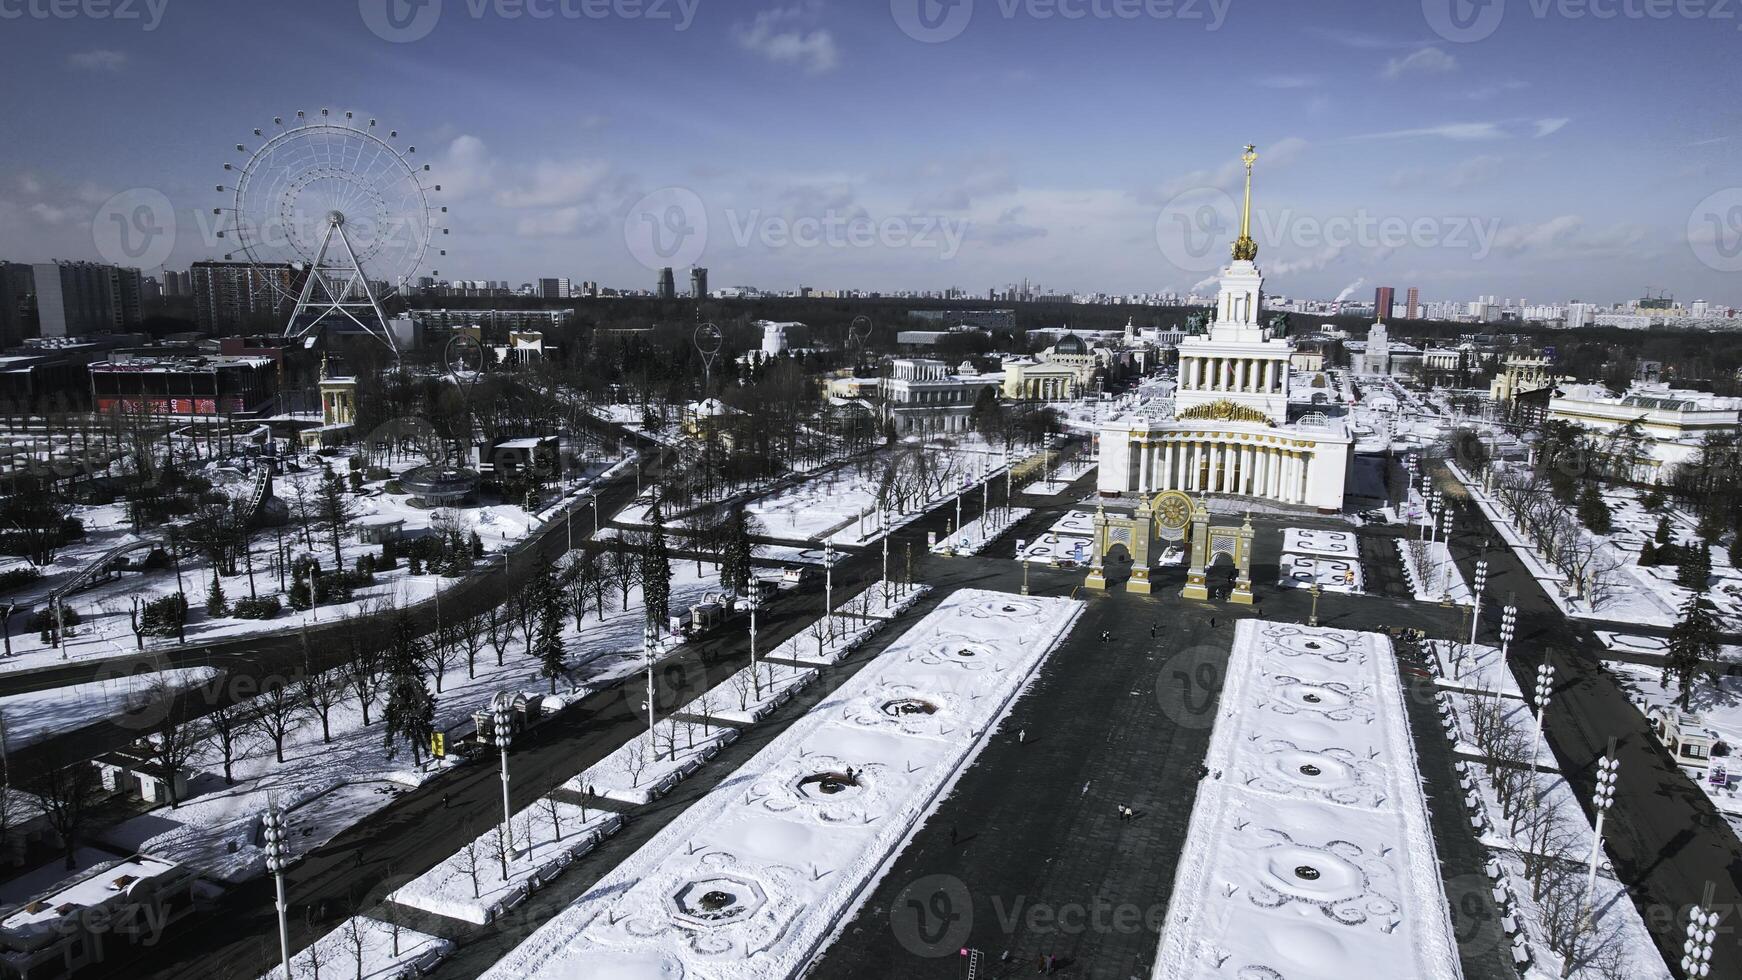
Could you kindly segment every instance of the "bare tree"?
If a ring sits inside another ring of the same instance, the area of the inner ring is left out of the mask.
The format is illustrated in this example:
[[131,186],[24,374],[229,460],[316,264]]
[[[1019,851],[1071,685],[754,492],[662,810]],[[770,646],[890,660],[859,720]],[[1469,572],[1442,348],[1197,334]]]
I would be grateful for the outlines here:
[[491,844],[492,850],[499,860],[501,872],[501,880],[506,883],[509,879],[509,860],[513,853],[508,836],[508,827],[504,824],[497,824],[491,837]]
[[674,761],[676,757],[678,737],[678,722],[668,718],[663,725],[655,728],[656,744],[664,743],[667,758]]
[[463,652],[466,660],[468,679],[475,679],[476,660],[484,645],[486,633],[486,624],[483,615],[462,618],[454,627],[454,635],[458,645]]
[[753,691],[759,700],[760,694],[752,669],[747,669],[734,674],[729,680],[738,699],[740,710],[747,710]]
[[495,653],[498,666],[504,666],[506,651],[513,637],[513,618],[503,603],[490,607],[486,612],[486,635]]
[[153,710],[161,713],[161,717],[151,729],[145,741],[154,760],[163,771],[165,792],[172,809],[178,808],[180,801],[179,781],[198,749],[201,741],[200,731],[189,716],[189,709],[179,689],[170,684],[163,674],[153,675],[145,698],[155,706]]
[[547,793],[541,798],[540,802],[550,820],[553,829],[554,841],[560,843],[563,838],[561,819],[563,805],[555,794],[560,784],[553,781]]
[[464,847],[455,852],[455,862],[472,882],[472,899],[482,894],[477,879],[477,837],[467,836]]
[[709,688],[701,693],[696,699],[694,703],[697,712],[702,720],[704,737],[710,735],[715,713],[719,710],[719,696],[714,688]]
[[331,744],[330,712],[345,700],[348,694],[347,681],[341,670],[327,671],[312,671],[306,674],[300,686],[299,694],[311,713],[318,717],[321,723],[323,744]]
[[620,595],[621,608],[628,609],[630,592],[639,581],[641,564],[638,547],[633,546],[630,535],[625,535],[622,545],[607,552],[606,567],[607,577],[616,587]]
[[[650,765],[651,757],[650,752],[638,751],[628,751],[623,754],[620,765],[621,771],[631,779],[631,788],[638,788],[640,779]],[[653,748],[652,734],[641,736],[647,738],[649,750]]]
[[95,768],[87,762],[77,761],[61,766],[64,760],[57,758],[51,761],[44,761],[42,772],[27,784],[27,790],[41,799],[45,816],[51,828],[59,838],[62,846],[67,870],[74,870],[77,865],[75,856],[82,830],[96,801],[99,785]]
[[250,729],[248,722],[252,710],[244,703],[223,705],[210,712],[202,719],[205,738],[217,746],[221,756],[224,779],[227,785],[234,785],[233,764],[247,757],[248,745],[244,737]]
[[284,764],[284,742],[298,726],[306,706],[299,688],[283,680],[278,680],[265,687],[252,702],[251,725],[274,743],[276,762]]
[[455,627],[451,625],[446,625],[432,632],[429,642],[424,645],[424,660],[434,677],[437,695],[442,693],[446,669],[459,653]]
[[361,915],[351,915],[340,930],[343,938],[353,953],[355,969],[355,980],[364,980],[364,959],[368,943],[367,933]]
[[371,709],[378,697],[383,680],[380,652],[371,644],[353,639],[350,656],[342,667],[346,686],[359,703],[364,727],[371,725]]

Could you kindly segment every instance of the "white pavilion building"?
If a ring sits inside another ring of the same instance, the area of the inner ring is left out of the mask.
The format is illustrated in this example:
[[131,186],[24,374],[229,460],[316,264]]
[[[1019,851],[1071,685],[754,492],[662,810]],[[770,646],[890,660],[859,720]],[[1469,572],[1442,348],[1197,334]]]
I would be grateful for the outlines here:
[[1275,336],[1263,323],[1263,278],[1255,263],[1257,245],[1250,237],[1251,167],[1257,156],[1248,146],[1246,196],[1240,235],[1233,247],[1234,260],[1222,272],[1214,320],[1205,336],[1188,337],[1179,344],[1178,386],[1171,418],[1126,417],[1105,423],[1100,430],[1099,490],[1108,494],[1154,494],[1171,488],[1198,494],[1237,496],[1340,512],[1353,454],[1353,437],[1343,420],[1309,410],[1291,423],[1289,416],[1291,340]]

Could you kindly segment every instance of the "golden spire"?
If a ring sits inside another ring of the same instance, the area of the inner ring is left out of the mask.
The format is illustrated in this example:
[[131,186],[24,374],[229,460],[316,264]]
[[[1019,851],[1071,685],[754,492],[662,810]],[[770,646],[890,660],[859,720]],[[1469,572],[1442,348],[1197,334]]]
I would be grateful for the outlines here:
[[1244,199],[1239,236],[1233,246],[1233,259],[1238,260],[1251,261],[1256,259],[1257,245],[1250,235],[1252,170],[1257,157],[1254,144],[1247,144],[1242,159],[1246,170]]

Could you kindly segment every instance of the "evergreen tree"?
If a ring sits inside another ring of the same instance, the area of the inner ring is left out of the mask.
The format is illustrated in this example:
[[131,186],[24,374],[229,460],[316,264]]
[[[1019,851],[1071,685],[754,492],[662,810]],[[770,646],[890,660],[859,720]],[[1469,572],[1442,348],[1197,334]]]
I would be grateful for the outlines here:
[[1664,515],[1660,517],[1655,533],[1655,541],[1659,546],[1670,545],[1673,540],[1673,531],[1668,516]]
[[539,600],[539,624],[535,651],[541,666],[541,673],[550,681],[550,693],[555,694],[557,679],[563,674],[565,649],[562,635],[564,612],[563,596],[553,583],[548,583]]
[[1703,594],[1707,590],[1712,568],[1709,547],[1704,540],[1695,540],[1681,550],[1678,577],[1678,584],[1693,591],[1697,594]]
[[646,614],[649,621],[661,627],[668,621],[670,612],[670,586],[672,574],[660,496],[656,491],[648,513],[649,538],[641,559],[641,576]]
[[741,507],[733,510],[728,520],[727,535],[721,561],[721,582],[726,589],[740,595],[748,595],[752,570],[753,546],[751,540],[753,518]]
[[1612,529],[1612,516],[1609,508],[1595,482],[1586,484],[1579,501],[1578,510],[1578,518],[1592,533],[1606,536]]
[[1660,510],[1666,502],[1664,492],[1661,485],[1653,484],[1652,488],[1644,497],[1641,502],[1644,508],[1653,512]]
[[1664,663],[1663,682],[1667,685],[1673,678],[1679,689],[1678,704],[1684,711],[1689,709],[1692,685],[1701,671],[1712,677],[1713,673],[1704,662],[1715,658],[1720,648],[1720,634],[1709,604],[1702,595],[1696,593],[1684,604],[1681,621],[1671,629],[1668,650]]
[[209,617],[224,617],[228,612],[228,603],[219,577],[214,569],[206,601],[206,610]]
[[421,754],[433,730],[435,703],[426,686],[423,674],[424,650],[409,614],[402,611],[395,616],[386,653],[384,668],[387,702],[383,713],[385,745],[391,760],[397,752],[397,740],[404,739],[411,747],[415,763],[421,764]]
[[1742,531],[1738,531],[1732,539],[1728,549],[1728,558],[1733,568],[1742,570]]
[[1652,567],[1658,563],[1658,549],[1652,540],[1648,538],[1643,543],[1638,561],[1639,567]]

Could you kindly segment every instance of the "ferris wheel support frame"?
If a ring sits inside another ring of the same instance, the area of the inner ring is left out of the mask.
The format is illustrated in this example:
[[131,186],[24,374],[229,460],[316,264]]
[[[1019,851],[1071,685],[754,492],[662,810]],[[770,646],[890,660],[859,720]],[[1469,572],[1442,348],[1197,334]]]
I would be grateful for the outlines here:
[[[384,312],[344,230],[343,214],[328,215],[328,226],[288,319],[284,335],[289,338],[301,338],[313,333],[327,317],[335,313],[342,313],[366,333],[385,342],[397,358],[400,353]],[[343,286],[334,289],[335,276],[329,279],[326,258],[335,236],[343,247],[349,266],[330,269],[336,273],[347,274]],[[356,315],[352,310],[371,310],[374,314],[379,327],[372,327]],[[298,317],[311,308],[320,311],[313,319],[299,328]],[[354,287],[361,287],[364,300],[347,300]],[[326,293],[326,300],[318,300],[313,295],[317,282]]]

